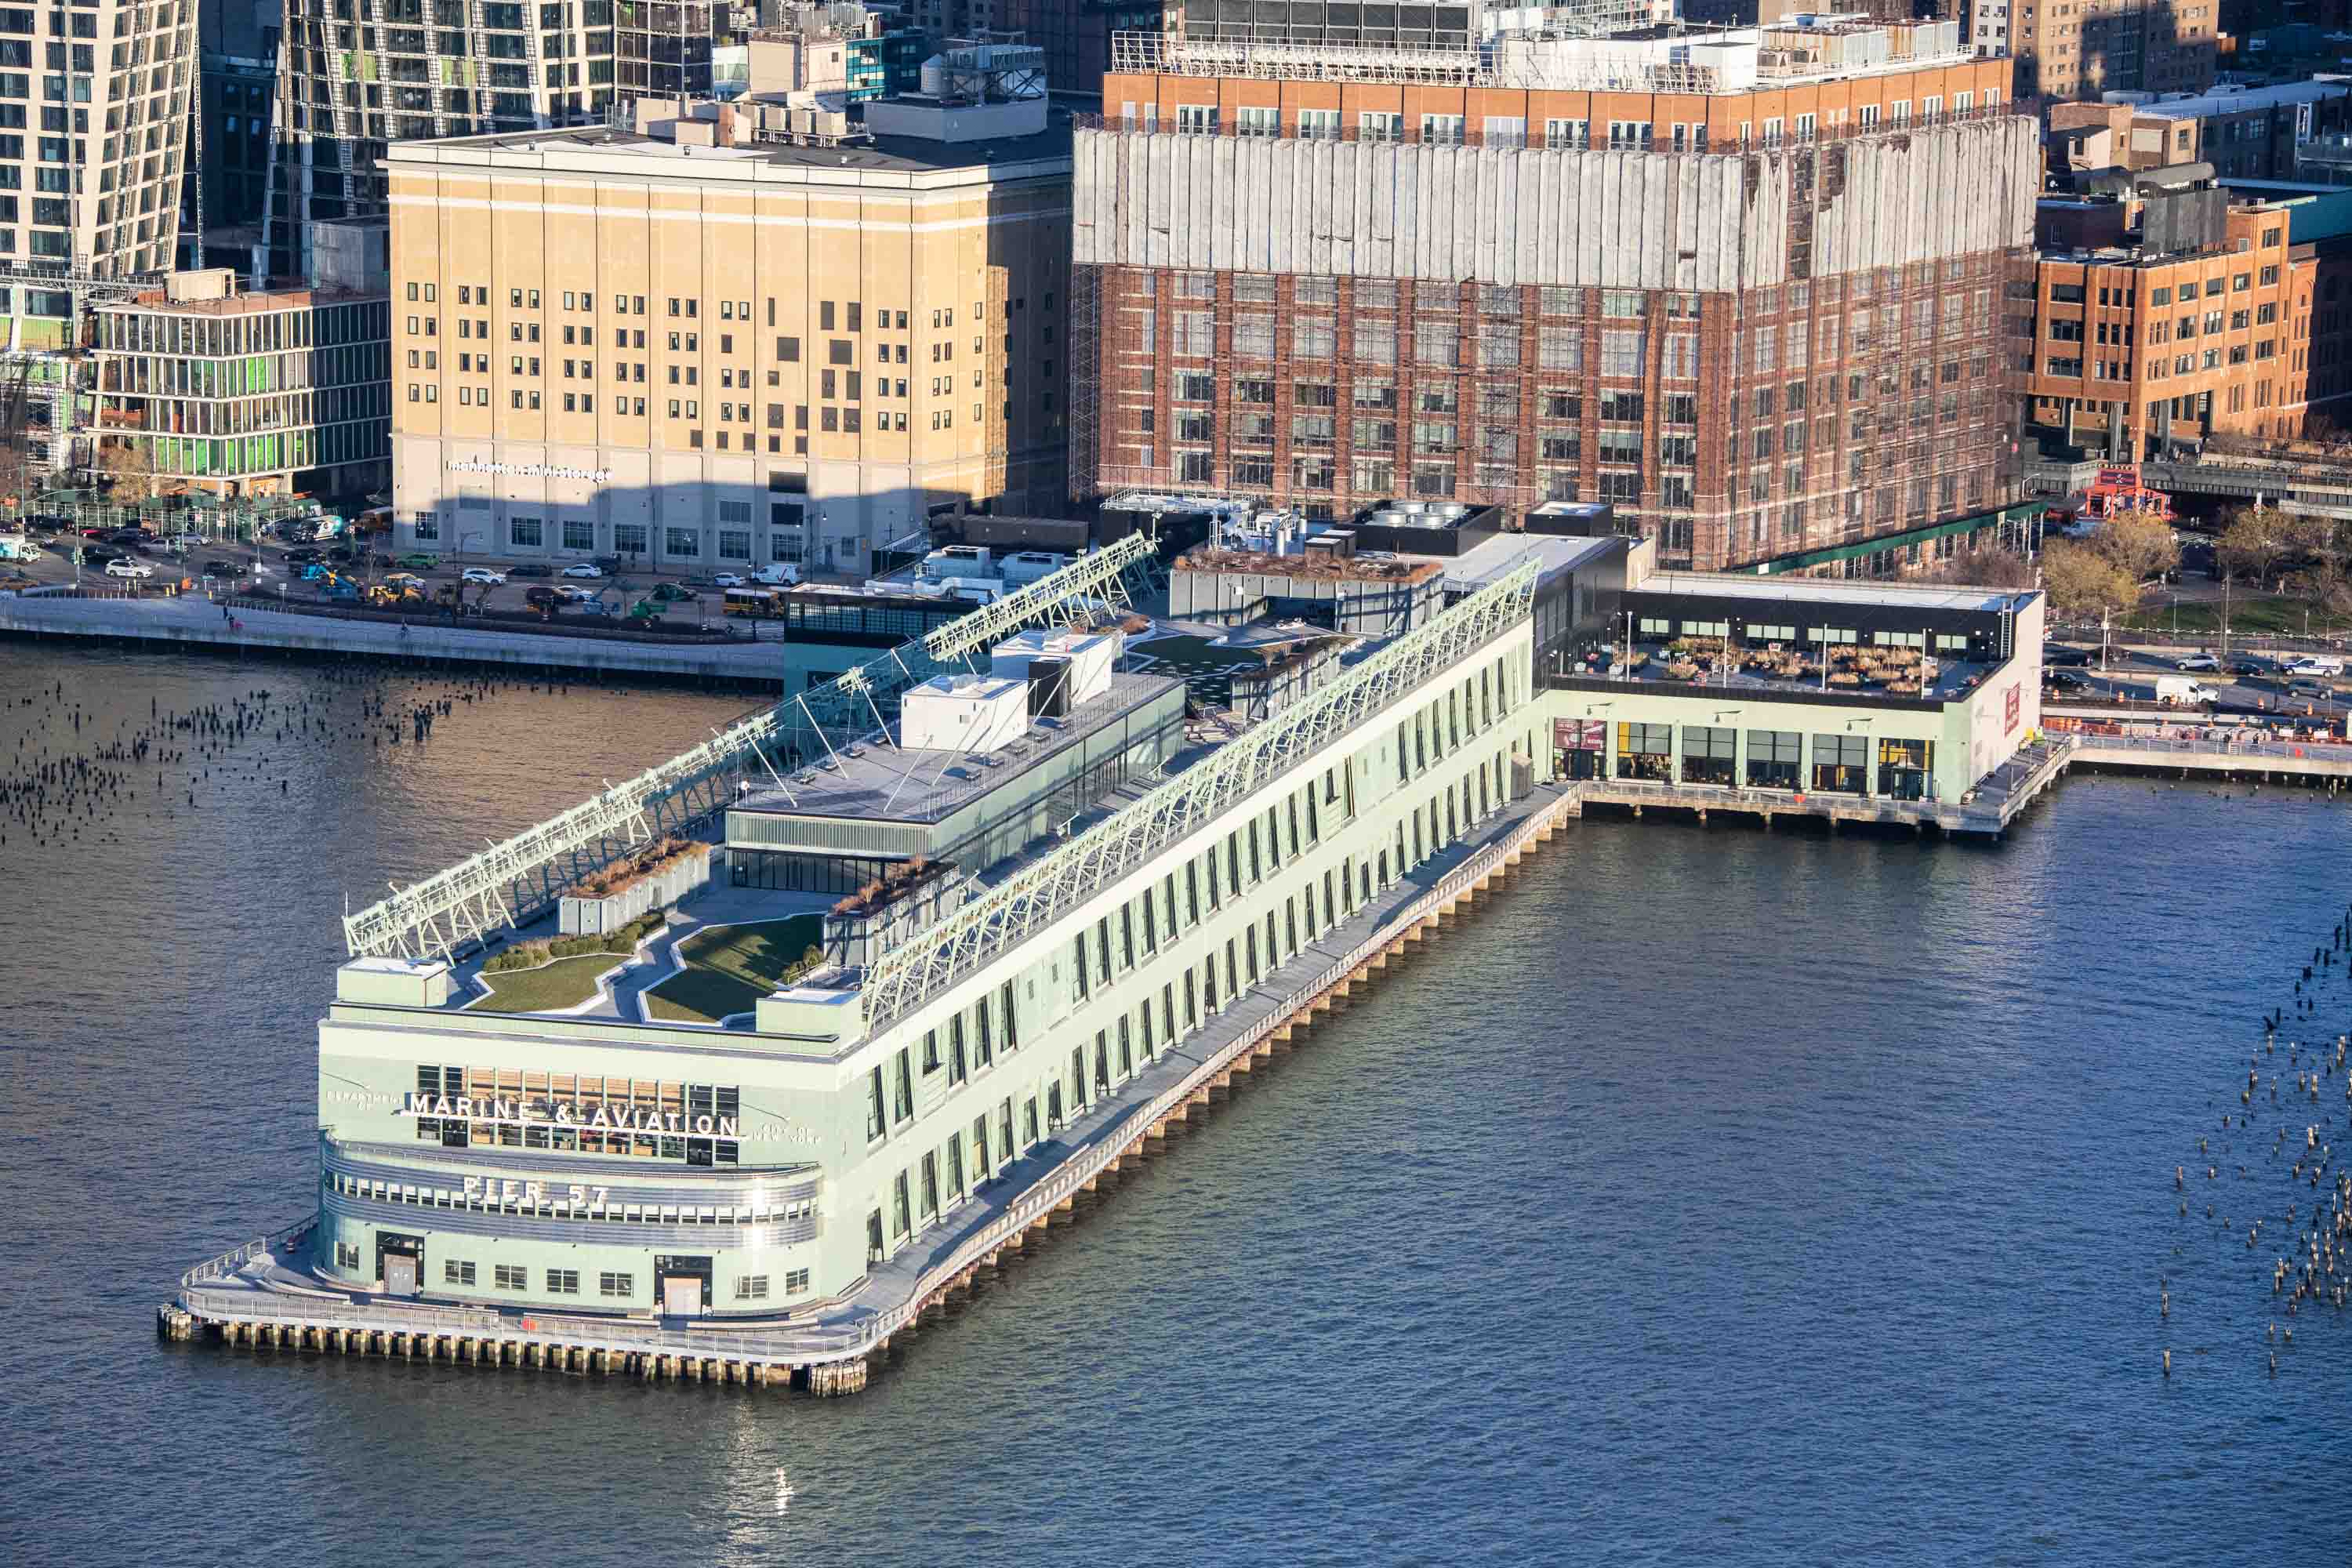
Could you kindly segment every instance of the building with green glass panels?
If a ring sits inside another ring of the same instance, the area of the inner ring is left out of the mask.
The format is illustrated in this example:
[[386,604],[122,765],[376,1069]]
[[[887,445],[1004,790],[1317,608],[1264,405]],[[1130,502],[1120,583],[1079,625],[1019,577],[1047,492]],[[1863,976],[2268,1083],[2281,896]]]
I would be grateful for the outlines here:
[[164,288],[95,310],[96,447],[132,446],[148,456],[159,488],[230,496],[302,492],[336,496],[380,489],[388,483],[390,446],[388,297],[384,292],[302,289],[239,293],[227,273],[176,274]]

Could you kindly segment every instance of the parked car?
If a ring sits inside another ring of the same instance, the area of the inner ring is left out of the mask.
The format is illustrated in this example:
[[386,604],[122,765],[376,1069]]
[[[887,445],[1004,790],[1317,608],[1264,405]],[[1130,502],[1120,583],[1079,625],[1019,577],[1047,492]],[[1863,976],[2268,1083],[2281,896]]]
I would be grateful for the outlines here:
[[323,552],[317,548],[305,546],[289,550],[286,553],[286,562],[290,565],[302,565],[319,562],[323,559]]
[[2086,650],[2059,645],[2045,645],[2043,651],[2044,667],[2084,667],[2089,664],[2091,657]]
[[394,563],[401,567],[420,572],[436,569],[440,563],[437,556],[427,552],[419,552],[399,556]]
[[461,581],[467,584],[492,585],[504,585],[508,579],[505,574],[489,568],[478,566],[466,568],[461,574]]
[[596,579],[604,576],[604,571],[596,564],[586,563],[576,563],[563,568],[562,574],[566,578]]
[[621,571],[623,564],[621,557],[616,554],[598,555],[592,558],[593,563],[605,574],[616,574]]
[[106,536],[106,542],[131,546],[142,545],[150,542],[151,536],[143,529],[133,527],[116,530]]
[[2218,672],[2221,667],[2220,659],[2212,653],[2201,652],[2175,660],[2175,668],[2181,671]]
[[164,542],[173,549],[184,551],[202,547],[206,542],[203,537],[194,533],[185,531],[171,536]]
[[2306,655],[2296,658],[2284,666],[2285,673],[2295,676],[2340,677],[2346,672],[2346,661],[2338,656]]
[[562,590],[534,584],[526,590],[525,602],[530,607],[551,612],[562,604]]
[[596,596],[595,592],[567,583],[556,584],[551,590],[533,589],[532,594],[551,592],[559,604],[572,604],[593,600]]
[[80,563],[85,566],[95,567],[101,566],[112,562],[129,559],[126,552],[118,548],[92,542],[82,545],[79,553]]
[[108,576],[121,579],[145,579],[153,576],[153,568],[145,564],[124,559],[118,559],[108,563],[104,571]]
[[713,575],[712,584],[722,589],[739,587],[747,585],[747,578],[731,572],[722,572]]
[[514,564],[506,569],[507,575],[513,578],[549,578],[551,574],[552,569],[545,563],[534,563]]

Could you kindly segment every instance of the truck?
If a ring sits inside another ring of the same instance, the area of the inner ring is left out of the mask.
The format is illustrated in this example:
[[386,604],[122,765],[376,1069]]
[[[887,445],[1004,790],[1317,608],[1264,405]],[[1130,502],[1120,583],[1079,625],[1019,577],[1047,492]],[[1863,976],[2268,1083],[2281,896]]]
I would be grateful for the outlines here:
[[2344,658],[2331,655],[2305,655],[2298,657],[2284,665],[2284,671],[2290,675],[2331,678],[2341,677],[2347,668]]
[[2183,706],[2216,700],[2220,695],[2217,689],[2186,677],[2175,676],[2158,676],[2155,680],[2156,700],[2159,702]]
[[803,580],[799,565],[786,563],[773,563],[760,567],[749,574],[752,582],[772,586],[789,586],[797,584]]
[[41,559],[44,553],[40,547],[23,534],[0,535],[0,561],[33,562]]

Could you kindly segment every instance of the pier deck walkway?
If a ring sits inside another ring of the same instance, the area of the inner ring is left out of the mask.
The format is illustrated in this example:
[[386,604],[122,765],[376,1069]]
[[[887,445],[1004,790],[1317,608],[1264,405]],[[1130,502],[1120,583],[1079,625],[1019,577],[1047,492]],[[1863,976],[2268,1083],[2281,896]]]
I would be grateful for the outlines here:
[[0,632],[24,636],[87,637],[239,651],[370,656],[668,678],[709,678],[782,684],[782,657],[776,644],[753,641],[664,643],[616,636],[571,636],[449,626],[445,619],[420,616],[414,624],[333,617],[299,612],[238,607],[225,620],[220,605],[200,595],[78,596],[59,594],[0,597]]
[[341,1289],[311,1273],[303,1260],[309,1220],[215,1259],[185,1274],[176,1303],[202,1323],[459,1339],[605,1356],[656,1356],[733,1363],[761,1374],[863,1361],[915,1321],[942,1292],[1068,1204],[1171,1118],[1248,1066],[1248,1056],[1311,1011],[1502,871],[1577,808],[1572,793],[1556,785],[1538,787],[1490,817],[1475,838],[1443,851],[1248,988],[1182,1045],[1145,1064],[1136,1078],[1068,1121],[951,1212],[945,1221],[873,1270],[850,1299],[749,1325],[430,1304]]

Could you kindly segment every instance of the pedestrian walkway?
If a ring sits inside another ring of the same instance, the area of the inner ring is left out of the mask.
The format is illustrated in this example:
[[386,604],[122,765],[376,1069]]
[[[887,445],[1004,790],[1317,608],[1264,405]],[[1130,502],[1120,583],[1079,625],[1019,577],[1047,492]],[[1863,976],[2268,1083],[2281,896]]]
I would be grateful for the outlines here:
[[225,618],[222,605],[200,596],[93,597],[37,595],[0,599],[0,632],[36,637],[79,637],[223,649],[427,659],[622,675],[719,678],[780,684],[782,679],[780,647],[751,641],[666,644],[619,637],[573,637],[452,626],[441,620],[409,623],[350,619],[238,605]]

